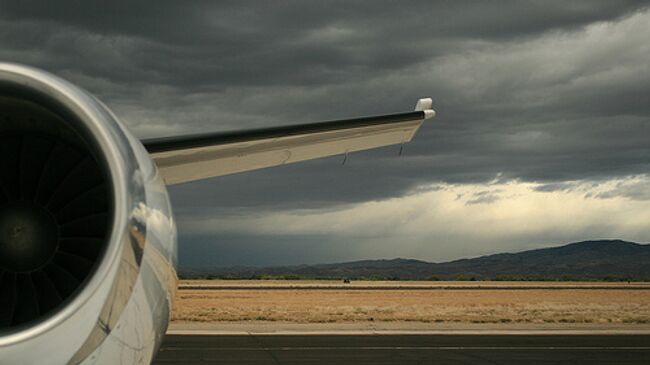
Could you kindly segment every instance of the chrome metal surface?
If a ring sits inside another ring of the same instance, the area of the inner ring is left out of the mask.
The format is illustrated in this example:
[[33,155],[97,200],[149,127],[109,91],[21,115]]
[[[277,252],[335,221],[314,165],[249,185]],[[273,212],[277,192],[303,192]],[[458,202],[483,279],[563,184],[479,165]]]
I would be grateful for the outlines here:
[[176,285],[176,230],[166,189],[155,166],[142,146],[104,105],[88,93],[61,79],[48,73],[31,68],[12,64],[0,64],[0,83],[24,89],[35,90],[56,100],[75,115],[99,146],[109,170],[114,200],[113,221],[108,247],[94,273],[76,295],[64,306],[39,322],[0,332],[0,363],[14,364],[115,363],[150,363],[166,330]]

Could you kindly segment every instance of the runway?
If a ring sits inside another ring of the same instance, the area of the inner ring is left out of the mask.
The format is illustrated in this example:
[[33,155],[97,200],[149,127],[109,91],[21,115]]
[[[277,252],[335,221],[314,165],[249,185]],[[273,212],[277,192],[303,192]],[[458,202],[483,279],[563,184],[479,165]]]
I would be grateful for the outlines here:
[[535,364],[650,364],[650,335],[417,335],[318,335],[314,334],[296,335],[168,335],[165,339],[154,364],[241,364],[251,365],[274,364],[291,364],[334,365],[360,364],[384,365],[393,364],[514,364],[518,363]]

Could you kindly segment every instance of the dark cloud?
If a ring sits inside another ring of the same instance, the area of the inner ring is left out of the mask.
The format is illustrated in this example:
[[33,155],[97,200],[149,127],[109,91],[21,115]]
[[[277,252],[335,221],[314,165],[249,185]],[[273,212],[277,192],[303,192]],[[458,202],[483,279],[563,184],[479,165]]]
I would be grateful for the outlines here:
[[[0,59],[43,67],[87,88],[107,103],[141,137],[307,122],[408,110],[420,96],[433,96],[438,116],[426,124],[398,158],[398,146],[351,155],[344,167],[338,157],[171,187],[171,192],[178,214],[210,215],[302,208],[325,208],[406,195],[435,183],[482,183],[512,180],[543,183],[539,191],[569,190],[569,181],[601,180],[648,173],[650,169],[650,59],[650,14],[645,4],[635,1],[434,1],[311,2],[291,1],[262,3],[197,1],[115,2],[66,1],[62,2],[0,1]],[[610,193],[644,198],[641,186]],[[474,198],[486,204],[495,195]]]
[[576,185],[576,184],[572,182],[553,182],[555,183],[550,183],[541,185],[534,187],[534,191],[545,192],[568,191],[570,191],[577,186]]
[[494,191],[481,191],[473,194],[471,198],[466,202],[466,205],[485,204],[490,204],[495,202],[501,199],[499,195],[499,190]]
[[71,68],[91,75],[109,78],[126,84],[155,83],[184,88],[194,92],[205,88],[211,90],[236,86],[337,84],[363,80],[441,56],[461,47],[467,47],[466,41],[506,41],[513,38],[533,36],[540,33],[573,29],[595,21],[616,19],[641,7],[638,2],[583,1],[566,4],[537,1],[469,2],[446,1],[401,3],[396,1],[362,2],[313,2],[291,1],[250,5],[242,2],[193,2],[191,6],[177,1],[143,2],[81,2],[72,0],[60,2],[3,1],[1,16],[5,21],[3,41],[19,48],[27,46],[40,49],[44,55],[31,61],[57,72]]

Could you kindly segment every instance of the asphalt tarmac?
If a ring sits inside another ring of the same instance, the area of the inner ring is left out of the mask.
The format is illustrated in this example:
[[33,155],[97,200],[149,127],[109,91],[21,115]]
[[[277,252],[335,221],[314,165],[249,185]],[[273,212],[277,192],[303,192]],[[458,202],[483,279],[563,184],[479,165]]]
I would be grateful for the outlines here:
[[650,335],[556,335],[552,334],[536,335],[397,335],[393,334],[379,335],[327,335],[317,334],[295,335],[167,335],[153,364],[237,364],[256,365],[269,364],[354,365],[419,364],[550,364],[650,364]]

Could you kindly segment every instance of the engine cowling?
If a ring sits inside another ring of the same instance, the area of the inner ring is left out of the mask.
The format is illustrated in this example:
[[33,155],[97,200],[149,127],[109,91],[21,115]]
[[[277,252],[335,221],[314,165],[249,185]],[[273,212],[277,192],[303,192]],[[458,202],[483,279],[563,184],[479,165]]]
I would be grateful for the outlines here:
[[126,357],[135,362],[149,363],[154,355],[167,327],[176,283],[176,230],[165,185],[145,149],[102,103],[85,91],[49,73],[13,64],[0,64],[0,357],[3,363],[78,363],[86,361],[113,363]]

